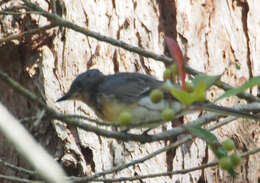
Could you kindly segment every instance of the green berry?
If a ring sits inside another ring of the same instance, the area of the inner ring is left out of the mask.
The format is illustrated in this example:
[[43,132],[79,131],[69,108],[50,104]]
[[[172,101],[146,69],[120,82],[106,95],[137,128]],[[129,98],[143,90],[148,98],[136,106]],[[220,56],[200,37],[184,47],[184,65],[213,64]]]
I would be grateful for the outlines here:
[[164,73],[163,77],[166,82],[167,78],[168,80],[172,80],[171,79],[172,72],[170,68],[167,68],[164,72]]
[[230,157],[226,156],[222,157],[219,161],[219,165],[222,169],[226,170],[230,170],[228,169],[232,168],[233,164]]
[[120,123],[120,124],[124,126],[124,125],[128,125],[131,124],[132,118],[133,118],[131,113],[127,112],[124,112],[120,113],[119,119]]
[[154,89],[150,94],[150,98],[153,103],[158,103],[162,100],[163,96],[163,92],[159,89]]
[[185,91],[189,92],[190,93],[194,91],[194,88],[192,84],[186,82],[186,86]]
[[173,120],[175,115],[173,111],[169,108],[165,108],[161,113],[161,116],[164,121],[169,121]]
[[227,151],[231,151],[235,149],[235,145],[233,141],[234,140],[229,139],[225,139],[227,140],[223,141],[222,145],[225,150]]
[[234,154],[230,155],[230,158],[234,167],[238,166],[239,165],[240,165],[242,158],[236,153],[232,153]]

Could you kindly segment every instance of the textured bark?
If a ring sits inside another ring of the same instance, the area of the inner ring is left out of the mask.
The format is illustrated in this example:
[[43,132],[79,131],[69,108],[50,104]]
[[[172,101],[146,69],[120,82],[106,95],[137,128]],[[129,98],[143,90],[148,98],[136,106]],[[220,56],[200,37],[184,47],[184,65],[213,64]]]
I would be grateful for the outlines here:
[[[65,18],[79,25],[103,34],[152,51],[161,54],[166,53],[164,45],[164,34],[177,39],[184,53],[189,59],[187,64],[193,68],[209,74],[219,74],[224,72],[222,80],[234,86],[240,85],[252,76],[260,75],[260,50],[258,46],[260,42],[260,3],[256,0],[245,1],[239,0],[231,1],[217,0],[213,1],[153,0],[134,1],[124,0],[90,1],[72,0],[74,1],[63,1],[66,8]],[[106,74],[122,71],[139,72],[153,75],[161,80],[164,68],[163,64],[155,61],[96,40],[68,29],[55,29],[33,37],[29,36],[20,41],[13,41],[6,44],[0,45],[0,68],[22,84],[39,95],[43,94],[47,104],[64,113],[85,115],[95,118],[94,113],[84,104],[75,100],[57,104],[55,102],[69,87],[76,75],[90,68],[98,68]],[[94,173],[103,171],[144,156],[166,145],[165,141],[145,144],[131,142],[123,142],[101,137],[74,127],[68,126],[56,121],[52,125],[44,118],[38,127],[32,129],[32,120],[25,123],[39,141],[64,167],[69,175],[90,175]],[[170,152],[161,154],[152,159],[106,177],[107,178],[139,175],[191,168],[214,160],[214,156],[201,140],[197,139]],[[238,120],[214,132],[222,140],[229,136],[235,140],[240,153],[260,145],[259,130],[259,125],[249,120]],[[149,179],[144,182],[180,182],[184,183],[193,182],[227,182],[234,181],[224,172],[215,167],[182,175]],[[1,102],[8,107],[16,117],[21,118],[35,115],[39,108],[20,96],[0,81]],[[13,16],[1,16],[0,37],[5,36],[11,33],[20,32],[38,26],[44,25],[47,20],[39,16],[17,16],[15,20]],[[258,181],[258,175],[260,160],[259,155],[253,155],[243,160],[241,167],[237,167],[238,179],[233,182],[244,182],[253,183]],[[0,157],[12,163],[22,166],[26,166],[4,139],[0,136]],[[221,102],[221,104],[231,106],[245,101],[232,97]],[[208,98],[213,99],[220,95],[222,91],[214,87],[208,93]],[[4,167],[0,164],[0,171],[7,175],[18,175]],[[46,10],[50,9],[49,4],[44,1],[37,1]],[[152,131],[155,133],[170,128],[169,124]],[[185,122],[197,117],[197,114],[184,117]],[[249,91],[256,95],[257,88]],[[11,4],[2,4],[2,8]],[[236,69],[238,64],[241,69]],[[12,20],[16,24],[11,24]]]

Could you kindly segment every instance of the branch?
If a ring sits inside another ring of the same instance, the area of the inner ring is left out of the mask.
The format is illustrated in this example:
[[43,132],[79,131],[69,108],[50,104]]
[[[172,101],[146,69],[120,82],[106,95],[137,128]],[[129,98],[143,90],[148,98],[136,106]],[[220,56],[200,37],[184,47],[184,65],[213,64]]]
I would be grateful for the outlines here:
[[22,167],[19,167],[9,163],[1,159],[0,158],[0,163],[9,168],[17,171],[25,173],[30,175],[34,175],[37,173],[35,171],[29,170]]
[[44,183],[41,181],[37,181],[21,178],[20,178],[12,176],[8,176],[0,174],[0,180],[3,179],[1,180],[6,180],[15,182],[26,183]]
[[53,24],[49,24],[51,25],[48,25],[41,27],[33,29],[27,30],[29,31],[24,31],[24,32],[12,35],[5,38],[0,39],[0,44],[4,42],[7,42],[12,40],[21,39],[23,36],[37,33],[38,32],[44,31],[52,28],[58,25]]
[[185,174],[194,171],[204,169],[210,167],[215,166],[219,163],[217,162],[213,162],[211,163],[205,164],[203,165],[188,169],[179,170],[170,172],[166,172],[150,174],[146,175],[131,177],[123,177],[111,179],[96,179],[93,181],[98,182],[115,182],[128,181],[141,180],[151,178],[167,176],[175,175],[180,174]]

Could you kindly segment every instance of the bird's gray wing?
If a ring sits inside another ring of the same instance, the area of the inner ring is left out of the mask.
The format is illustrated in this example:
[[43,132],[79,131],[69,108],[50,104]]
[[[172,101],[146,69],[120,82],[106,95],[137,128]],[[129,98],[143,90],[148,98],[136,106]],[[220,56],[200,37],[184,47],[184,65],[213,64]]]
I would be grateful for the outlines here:
[[145,95],[149,95],[150,91],[161,86],[163,82],[156,79],[150,76],[138,73],[118,73],[116,74],[107,76],[105,80],[99,86],[98,90],[101,93],[112,96],[119,100],[123,102],[132,103],[136,102],[137,101],[142,97]]

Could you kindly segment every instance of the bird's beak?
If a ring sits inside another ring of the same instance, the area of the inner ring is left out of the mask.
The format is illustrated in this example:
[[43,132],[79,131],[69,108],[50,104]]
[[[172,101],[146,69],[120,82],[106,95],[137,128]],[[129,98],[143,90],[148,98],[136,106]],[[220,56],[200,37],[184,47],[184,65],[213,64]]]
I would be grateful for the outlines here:
[[60,102],[71,98],[71,95],[72,94],[68,93],[66,94],[62,97],[57,100],[56,102]]

